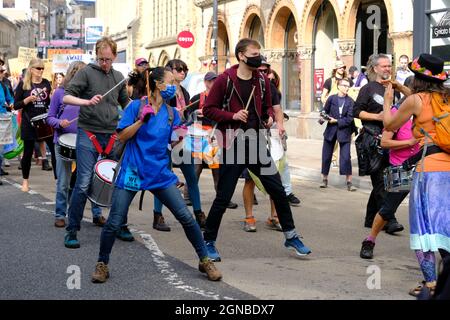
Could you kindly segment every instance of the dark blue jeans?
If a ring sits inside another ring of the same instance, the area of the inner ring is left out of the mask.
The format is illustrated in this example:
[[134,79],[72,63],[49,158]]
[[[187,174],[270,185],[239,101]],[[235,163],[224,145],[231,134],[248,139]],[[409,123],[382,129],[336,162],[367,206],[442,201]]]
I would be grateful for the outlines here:
[[[193,209],[196,211],[201,211],[201,207],[200,192],[198,184],[198,179],[195,170],[195,165],[193,159],[192,162],[188,164],[184,164],[184,163],[180,165],[180,169],[185,177],[189,195],[193,205]],[[154,199],[154,211],[162,214],[162,209],[163,205],[159,199],[156,196]]]
[[[69,223],[66,229],[68,231],[79,231],[81,227],[81,223],[93,174],[94,174],[95,166],[99,159],[99,154],[83,129],[78,129],[76,150],[77,160],[77,177],[74,189],[71,197],[71,201],[68,213]],[[97,138],[103,149],[105,149],[112,134],[101,134],[95,133]]]
[[[191,243],[200,259],[207,257],[207,251],[200,228],[192,214],[188,209],[176,185],[173,185],[168,188],[163,190],[156,190],[152,191],[155,197],[158,197],[167,208],[173,213],[176,218],[182,225],[188,239]],[[116,236],[128,214],[129,206],[138,192],[121,189],[116,187],[113,194],[113,201],[111,210],[107,222],[103,228],[101,236],[99,257],[98,261],[108,264],[110,255],[115,241]]]

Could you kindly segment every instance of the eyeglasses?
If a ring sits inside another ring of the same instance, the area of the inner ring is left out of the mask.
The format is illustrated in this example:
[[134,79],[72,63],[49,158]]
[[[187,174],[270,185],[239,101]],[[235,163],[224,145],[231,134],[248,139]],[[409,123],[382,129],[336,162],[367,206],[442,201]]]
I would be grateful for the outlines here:
[[150,65],[147,63],[142,63],[138,64],[138,67],[144,67]]
[[40,67],[35,67],[33,68],[39,71],[42,71],[46,68]]
[[109,58],[99,58],[96,60],[100,63],[111,63],[113,60]]

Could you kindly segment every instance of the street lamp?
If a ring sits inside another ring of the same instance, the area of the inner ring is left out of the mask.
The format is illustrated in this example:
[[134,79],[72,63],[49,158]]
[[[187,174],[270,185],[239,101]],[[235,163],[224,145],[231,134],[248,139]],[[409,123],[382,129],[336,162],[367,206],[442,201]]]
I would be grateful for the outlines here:
[[[40,0],[39,3],[39,5],[45,8],[47,13],[45,16],[46,22],[46,30],[47,36],[46,36],[48,43],[45,47],[48,48],[50,45],[51,38],[50,37],[50,0],[48,0],[48,5],[43,4]],[[40,18],[40,8],[39,11],[39,24],[41,23]],[[47,50],[46,51],[46,56],[47,54]],[[40,28],[39,29],[40,31]]]
[[213,60],[215,63],[215,69],[216,75],[218,72],[218,64],[219,66],[218,59],[218,0],[214,0],[213,7],[213,34],[212,39],[213,45],[212,43],[213,49]]

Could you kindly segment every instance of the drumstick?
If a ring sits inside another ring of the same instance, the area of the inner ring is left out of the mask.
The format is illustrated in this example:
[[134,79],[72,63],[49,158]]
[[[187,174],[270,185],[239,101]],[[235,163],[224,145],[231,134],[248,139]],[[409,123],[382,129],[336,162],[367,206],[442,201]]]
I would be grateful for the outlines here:
[[128,78],[125,78],[122,80],[116,85],[102,96],[102,100],[104,98],[112,92],[124,82],[127,81]]
[[188,109],[192,107],[194,105],[200,102],[200,98],[199,100],[193,102],[181,110],[183,112]]
[[69,120],[69,125],[73,123],[79,119],[79,117],[78,117],[74,119],[70,121]]
[[218,123],[216,123],[212,130],[211,134],[209,136],[209,140],[211,140],[215,134],[216,129],[217,131]]
[[247,112],[250,105],[251,100],[252,102],[253,95],[256,87],[254,85],[251,93],[251,94],[247,103],[247,105],[245,109],[245,112],[246,110]]

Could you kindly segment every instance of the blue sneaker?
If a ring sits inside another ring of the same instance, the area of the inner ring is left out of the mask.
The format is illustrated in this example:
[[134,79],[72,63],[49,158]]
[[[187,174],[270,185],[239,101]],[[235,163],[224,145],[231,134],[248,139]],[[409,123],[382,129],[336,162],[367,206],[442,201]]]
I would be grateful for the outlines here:
[[295,237],[291,239],[285,241],[285,244],[284,244],[287,249],[294,250],[298,256],[305,256],[310,254],[311,252],[311,250],[303,244],[303,242],[297,237]]
[[125,227],[121,227],[121,228],[118,234],[117,233],[117,238],[123,241],[127,242],[131,242],[135,240],[134,236],[132,234],[129,230],[127,226],[123,226]]
[[208,257],[214,262],[220,262],[221,260],[221,258],[218,251],[215,247],[215,241],[205,241],[205,244],[207,249]]
[[65,247],[71,249],[75,249],[80,248],[80,243],[77,239],[77,232],[75,231],[67,231],[65,236],[64,243]]

